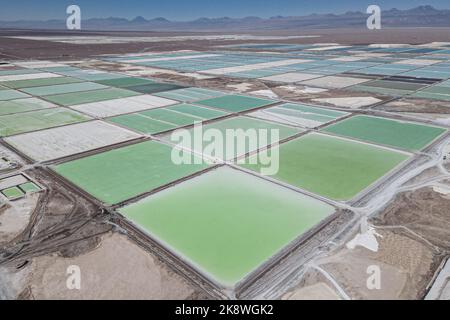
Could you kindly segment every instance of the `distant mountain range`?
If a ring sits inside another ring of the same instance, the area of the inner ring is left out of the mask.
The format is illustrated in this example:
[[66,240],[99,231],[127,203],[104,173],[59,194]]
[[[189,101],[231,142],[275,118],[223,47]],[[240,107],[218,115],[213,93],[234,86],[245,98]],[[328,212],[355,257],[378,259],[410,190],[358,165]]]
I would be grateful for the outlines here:
[[[191,21],[170,21],[162,17],[148,20],[141,16],[135,18],[131,20],[123,18],[112,17],[108,18],[93,18],[82,21],[82,30],[135,31],[241,31],[264,30],[291,30],[321,28],[365,27],[368,14],[358,11],[350,12],[342,14],[313,14],[305,16],[277,16],[266,19],[258,17],[232,18],[227,17],[217,18],[201,18]],[[382,12],[382,27],[450,27],[450,10],[438,10],[431,6],[420,6],[409,10],[392,9]],[[65,29],[66,24],[65,20],[49,20],[47,21],[0,21],[0,28],[29,29]]]

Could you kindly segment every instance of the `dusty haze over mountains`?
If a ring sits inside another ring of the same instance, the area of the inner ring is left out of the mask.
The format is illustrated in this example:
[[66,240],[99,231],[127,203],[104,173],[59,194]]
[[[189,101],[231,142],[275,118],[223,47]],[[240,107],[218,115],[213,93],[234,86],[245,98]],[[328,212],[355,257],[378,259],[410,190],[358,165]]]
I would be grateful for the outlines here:
[[[201,18],[191,21],[170,21],[162,17],[151,19],[147,19],[141,16],[135,18],[131,20],[116,17],[104,18],[96,18],[84,20],[82,24],[84,30],[115,30],[138,31],[189,31],[260,30],[290,30],[314,28],[343,28],[365,26],[368,14],[361,11],[350,11],[343,14],[313,14],[305,16],[277,16],[266,19],[258,17],[232,18],[227,17],[217,18]],[[440,10],[430,6],[421,6],[407,10],[390,9],[382,12],[383,27],[450,27],[450,9]],[[65,20],[37,21],[0,21],[0,28],[39,29],[65,29]]]

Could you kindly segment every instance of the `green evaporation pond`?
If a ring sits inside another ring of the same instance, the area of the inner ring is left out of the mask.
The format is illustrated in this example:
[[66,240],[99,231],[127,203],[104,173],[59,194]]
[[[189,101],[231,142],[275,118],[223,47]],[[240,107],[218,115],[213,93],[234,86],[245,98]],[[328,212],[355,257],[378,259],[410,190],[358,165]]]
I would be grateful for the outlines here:
[[[336,138],[318,134],[309,134],[278,146],[279,156],[279,171],[271,177],[292,185],[334,200],[350,200],[408,158],[408,154],[340,138]],[[258,158],[255,154],[242,166],[260,172],[265,166],[260,163]]]
[[130,90],[131,90],[142,93],[149,94],[166,91],[184,88],[183,86],[175,85],[176,84],[162,83],[155,83],[157,82],[143,85],[132,86],[126,87]]
[[422,92],[419,92],[415,93],[411,96],[419,98],[435,100],[450,101],[450,95],[440,94],[433,93],[429,93],[421,91]]
[[25,194],[17,187],[12,187],[10,188],[5,189],[1,192],[9,199],[19,198]]
[[141,85],[150,84],[155,82],[155,81],[148,79],[132,77],[126,77],[122,78],[112,79],[96,81],[98,83],[109,86],[114,87],[125,87]]
[[19,187],[25,192],[28,193],[32,192],[36,192],[40,190],[40,189],[37,185],[32,182],[28,182],[23,184],[22,183]]
[[158,93],[154,95],[166,98],[180,101],[191,102],[197,100],[202,100],[216,97],[225,95],[223,92],[217,91],[200,88],[188,88],[184,89],[181,89]]
[[90,118],[74,111],[63,108],[50,108],[48,109],[0,116],[0,136],[7,136],[31,131],[45,129],[63,125],[76,123],[89,120]]
[[237,95],[227,95],[225,96],[199,101],[195,103],[210,107],[217,108],[232,112],[239,112],[261,107],[275,103],[275,101],[271,100],[257,98]]
[[108,204],[115,204],[152,190],[206,168],[207,164],[187,164],[177,165],[172,160],[172,147],[153,141],[148,141],[116,149],[59,165],[54,168],[55,171],[66,178],[79,187],[98,199]]
[[[83,82],[79,83],[74,83],[45,86],[25,88],[21,90],[31,95],[40,96],[54,95],[61,94],[86,91],[104,89],[109,88],[103,85],[92,82]],[[85,93],[80,93],[81,95]]]
[[332,206],[246,173],[226,167],[222,167],[148,197],[134,204],[118,209],[123,215],[213,280],[225,286],[232,287],[297,238],[336,211]]
[[27,94],[14,90],[0,90],[0,101],[3,101],[17,99],[29,97]]
[[38,110],[42,109],[46,109],[53,106],[49,103],[45,101],[41,100],[37,98],[23,98],[25,99],[20,99],[5,101],[0,101],[0,115],[4,115],[18,113]]
[[81,93],[78,92],[55,95],[50,95],[45,97],[45,99],[51,102],[59,104],[64,106],[68,106],[89,103],[115,99],[123,98],[140,95],[140,94],[133,91],[117,88],[107,88],[109,89],[94,90]]
[[128,114],[110,118],[108,120],[112,122],[143,133],[150,134],[154,134],[173,129],[179,127],[194,124],[194,123],[219,117],[226,115],[226,113],[221,111],[208,109],[203,107],[185,104],[170,107],[154,109],[134,114]]
[[444,128],[406,122],[367,116],[355,116],[327,127],[322,130],[328,132],[348,137],[356,138],[362,140],[399,148],[410,150],[421,150],[446,131]]
[[26,80],[22,80],[3,82],[2,84],[14,89],[28,88],[33,87],[48,86],[64,84],[75,83],[82,82],[83,80],[67,77],[53,77],[55,78],[34,79]]
[[[246,117],[235,117],[203,125],[202,129],[203,133],[211,132],[212,133],[220,133],[220,137],[223,142],[223,149],[217,153],[207,154],[223,160],[232,160],[237,157],[242,156],[248,153],[265,147],[273,143],[277,143],[282,140],[297,134],[303,130],[279,124]],[[185,148],[201,153],[207,149],[211,142],[204,140],[201,146],[193,142],[193,139],[185,140],[184,137],[178,138],[168,134],[164,139],[169,140],[173,143],[182,145]],[[197,138],[196,129],[189,129],[190,137]],[[227,143],[229,144],[234,140],[234,148],[227,148]],[[238,141],[241,141],[244,149],[238,150]],[[234,134],[238,134],[241,131],[240,139],[235,138]],[[227,137],[227,132],[231,132],[232,135]],[[213,138],[212,141],[216,143],[218,139]]]

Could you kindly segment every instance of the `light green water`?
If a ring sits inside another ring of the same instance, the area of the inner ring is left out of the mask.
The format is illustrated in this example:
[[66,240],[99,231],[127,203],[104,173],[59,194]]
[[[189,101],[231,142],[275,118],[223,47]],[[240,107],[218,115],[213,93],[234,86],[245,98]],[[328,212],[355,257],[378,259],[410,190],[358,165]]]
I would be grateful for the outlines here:
[[37,185],[32,182],[26,182],[28,183],[21,184],[19,187],[24,191],[27,193],[39,191],[40,189]]
[[[223,146],[222,150],[218,150],[212,154],[208,154],[224,160],[232,160],[253,151],[260,149],[301,132],[302,130],[266,121],[258,120],[253,118],[238,116],[240,117],[231,118],[211,123],[203,126],[203,133],[207,132],[211,129],[220,134]],[[211,143],[210,141],[203,141],[201,146],[196,145],[191,139],[189,140],[178,141],[173,139],[169,133],[164,139],[169,140],[184,147],[200,153],[204,152]],[[227,130],[232,133],[236,133],[240,129],[244,132],[240,137],[241,139],[227,137]],[[195,129],[189,129],[192,138],[196,138]],[[238,150],[238,141],[241,141],[243,148]],[[231,145],[234,140],[234,148],[227,148],[227,144]],[[257,139],[252,139],[253,145],[248,137],[254,137]],[[219,145],[217,138],[212,140]],[[278,138],[272,134],[278,133]],[[245,132],[249,132],[249,134],[245,136]]]
[[226,115],[226,113],[221,111],[208,109],[204,107],[186,104],[171,106],[172,107],[153,109],[138,113],[128,114],[110,118],[107,120],[140,132],[150,134],[154,134],[176,128],[182,126],[190,125],[202,121]]
[[83,82],[79,83],[74,83],[44,86],[21,89],[26,93],[37,96],[42,96],[62,94],[68,93],[79,92],[81,96],[85,93],[83,91],[97,90],[102,89],[107,89],[108,87],[103,85],[92,82]]
[[29,97],[27,94],[14,90],[0,90],[0,101],[3,101],[17,99]]
[[181,89],[158,93],[154,95],[166,98],[186,102],[192,102],[192,101],[208,99],[224,95],[224,93],[217,91],[199,88],[187,88],[185,89]]
[[73,161],[56,166],[54,170],[96,198],[108,204],[118,203],[194,173],[207,167],[205,164],[195,164],[177,165],[172,162],[171,157],[172,147],[152,141],[147,141]]
[[49,103],[45,101],[41,100],[37,98],[23,98],[25,99],[20,99],[5,101],[0,101],[0,115],[4,115],[24,112],[44,109],[54,106]]
[[162,242],[195,266],[221,284],[227,286],[233,286],[288,244],[325,218],[334,212],[334,208],[324,203],[248,174],[226,167],[222,167],[149,197],[119,210],[126,217]]
[[325,128],[322,131],[333,133],[347,137],[351,137],[367,141],[410,150],[419,150],[425,147],[435,139],[447,130],[443,128],[393,120],[367,116],[355,116]]
[[[272,177],[295,186],[334,200],[349,200],[408,158],[407,154],[393,151],[365,144],[318,134],[309,134],[279,146],[279,172]],[[260,171],[261,165],[246,164],[243,166],[256,171]]]
[[248,110],[255,108],[262,107],[273,103],[276,101],[245,96],[235,95],[227,95],[220,97],[199,101],[195,103],[197,104],[217,108],[232,112],[236,112]]
[[154,81],[152,80],[142,78],[128,77],[124,77],[126,78],[121,78],[105,80],[95,81],[98,83],[109,86],[125,88],[126,87],[138,85],[142,85],[154,83]]
[[1,192],[9,199],[17,198],[22,196],[25,194],[17,187],[13,187],[6,189]]
[[47,109],[21,113],[0,116],[0,136],[7,136],[37,130],[45,129],[62,125],[76,123],[89,120],[90,118],[79,113],[65,108],[51,108]]

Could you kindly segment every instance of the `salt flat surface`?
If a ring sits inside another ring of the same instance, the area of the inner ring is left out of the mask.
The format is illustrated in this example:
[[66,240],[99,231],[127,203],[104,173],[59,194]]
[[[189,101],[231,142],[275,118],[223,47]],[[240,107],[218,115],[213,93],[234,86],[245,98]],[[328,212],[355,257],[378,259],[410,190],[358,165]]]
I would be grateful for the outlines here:
[[139,96],[116,99],[99,102],[76,105],[71,107],[73,109],[87,114],[96,117],[102,118],[140,111],[146,110],[148,109],[166,106],[179,103],[176,101],[149,95],[141,95]]
[[265,120],[272,121],[288,125],[295,125],[304,127],[311,128],[317,127],[323,124],[322,122],[290,116],[284,115],[275,114],[267,110],[259,110],[248,114],[251,116],[261,119]]
[[19,174],[20,175],[17,175],[5,178],[0,181],[0,188],[1,190],[12,187],[28,182],[28,181],[23,175]]
[[450,260],[448,260],[446,264],[438,276],[429,292],[425,298],[425,300],[450,300]]
[[230,34],[228,35],[199,35],[177,36],[166,36],[144,37],[122,37],[100,36],[25,36],[7,37],[9,38],[13,38],[29,40],[46,41],[77,44],[99,44],[122,43],[154,42],[178,41],[197,40],[283,40],[305,38],[313,38],[320,37],[320,35],[289,36],[268,36],[244,34]]
[[342,107],[355,108],[359,108],[365,106],[366,106],[380,102],[381,100],[374,97],[350,97],[346,98],[331,98],[317,99],[313,99],[314,102],[323,103],[328,103],[337,106]]
[[373,252],[378,252],[379,246],[377,239],[377,237],[383,237],[377,233],[373,227],[371,227],[364,233],[359,233],[350,241],[346,244],[347,248],[352,250],[359,246],[367,249]]
[[269,89],[265,90],[260,90],[249,92],[249,94],[257,95],[267,97],[271,99],[278,99],[279,97],[278,95],[271,90]]
[[45,73],[47,72],[43,73],[19,74],[15,75],[10,75],[0,76],[0,82],[7,81],[29,80],[38,79],[49,78],[62,77],[62,75],[51,73]]
[[56,63],[56,62],[37,60],[39,61],[25,61],[17,62],[13,63],[17,66],[18,66],[26,68],[37,68],[35,69],[54,67],[66,67],[67,65],[60,63]]
[[301,84],[319,87],[324,88],[329,88],[336,89],[345,88],[354,85],[370,81],[370,79],[348,77],[326,76],[326,77],[308,80],[301,83]]
[[138,138],[140,135],[130,131],[102,121],[91,121],[88,122],[39,131],[5,138],[5,141],[33,159],[39,161],[46,161],[84,152],[106,146]]

